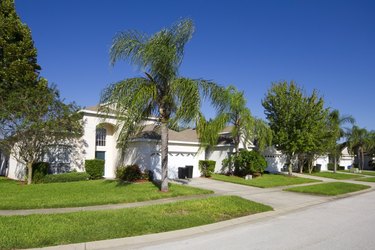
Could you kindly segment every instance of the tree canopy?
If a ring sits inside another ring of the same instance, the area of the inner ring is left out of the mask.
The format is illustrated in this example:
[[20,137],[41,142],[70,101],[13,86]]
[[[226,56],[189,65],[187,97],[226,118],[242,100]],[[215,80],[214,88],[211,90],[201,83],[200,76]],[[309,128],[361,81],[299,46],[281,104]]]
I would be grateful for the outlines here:
[[262,102],[270,127],[273,132],[273,143],[278,150],[280,150],[287,155],[287,163],[290,175],[293,171],[290,163],[292,157],[298,154],[320,154],[324,152],[325,148],[325,143],[327,139],[327,120],[328,110],[324,108],[324,103],[323,98],[319,97],[315,89],[310,96],[306,96],[301,88],[296,85],[293,81],[289,83],[283,81],[272,85]]

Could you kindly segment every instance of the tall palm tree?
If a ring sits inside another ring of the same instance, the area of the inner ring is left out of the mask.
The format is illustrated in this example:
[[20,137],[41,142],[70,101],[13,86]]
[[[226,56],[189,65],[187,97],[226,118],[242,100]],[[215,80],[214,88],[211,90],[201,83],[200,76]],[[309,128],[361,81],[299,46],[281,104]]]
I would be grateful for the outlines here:
[[110,52],[110,59],[113,66],[119,60],[127,60],[133,65],[138,66],[144,75],[139,77],[129,78],[109,86],[104,90],[101,99],[101,103],[106,105],[101,109],[107,112],[114,112],[119,120],[119,126],[120,130],[118,144],[124,146],[128,140],[142,129],[140,124],[142,120],[151,116],[157,117],[160,124],[161,136],[161,191],[168,192],[168,124],[177,121],[188,123],[200,117],[200,111],[201,97],[209,97],[215,107],[219,107],[216,101],[220,94],[222,88],[213,82],[200,79],[192,79],[179,76],[178,70],[183,58],[185,45],[191,38],[194,31],[194,26],[192,20],[186,19],[178,22],[169,28],[165,28],[151,36],[132,30],[119,33],[114,37]]
[[219,103],[221,103],[222,110],[215,118],[207,122],[203,120],[204,125],[200,126],[207,129],[201,132],[202,136],[201,140],[205,142],[210,145],[216,145],[217,141],[219,138],[219,132],[223,130],[225,126],[232,126],[231,133],[233,140],[235,149],[235,153],[239,153],[239,147],[241,139],[245,140],[250,138],[254,122],[254,118],[252,116],[250,110],[246,106],[246,101],[243,91],[238,91],[236,87],[229,85],[225,90],[221,96],[217,99]]
[[351,116],[344,116],[340,115],[340,112],[336,109],[332,111],[331,111],[328,116],[328,121],[330,138],[332,138],[331,143],[332,141],[330,148],[331,153],[334,159],[334,172],[338,171],[337,170],[337,158],[340,156],[341,152],[341,146],[337,144],[339,140],[345,136],[345,132],[343,126],[345,124],[353,124],[355,123],[355,119]]
[[359,165],[359,169],[362,170],[364,169],[364,153],[367,152],[371,151],[375,146],[374,139],[374,131],[368,131],[364,128],[361,128],[357,126],[353,126],[351,130],[348,134],[348,140],[349,150],[353,152],[356,151],[357,153],[358,161]]

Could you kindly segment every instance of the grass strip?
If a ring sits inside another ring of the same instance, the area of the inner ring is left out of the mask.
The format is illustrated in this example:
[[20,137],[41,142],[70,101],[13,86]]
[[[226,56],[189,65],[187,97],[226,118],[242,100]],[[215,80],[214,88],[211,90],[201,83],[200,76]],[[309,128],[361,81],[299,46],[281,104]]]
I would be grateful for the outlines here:
[[319,180],[315,180],[311,179],[292,176],[283,175],[275,174],[265,174],[260,177],[254,178],[256,179],[246,180],[242,178],[234,176],[229,176],[217,174],[213,174],[212,179],[244,185],[257,187],[262,188],[268,188],[282,186],[294,185],[299,184],[316,182],[320,182]]
[[342,182],[330,182],[328,183],[324,183],[320,184],[288,188],[289,189],[284,189],[284,191],[288,191],[304,193],[312,194],[317,195],[333,196],[343,194],[354,192],[370,188],[370,186],[365,185],[348,183]]
[[23,209],[46,208],[69,207],[110,204],[127,203],[173,197],[191,195],[206,194],[213,193],[212,191],[175,184],[170,184],[170,191],[165,193],[159,191],[158,187],[149,182],[144,183],[126,184],[115,181],[103,180],[99,180],[59,183],[53,183],[25,185],[19,182],[2,178],[0,182],[1,197],[0,198],[0,209]]
[[375,182],[375,177],[364,177],[366,178],[362,178],[354,179],[357,181],[371,182]]
[[198,226],[217,222],[247,215],[273,210],[271,207],[235,196],[223,196],[219,197],[215,197],[185,201],[167,204],[125,209],[100,211],[80,212],[60,214],[17,216],[6,216],[0,217],[0,249],[31,248],[100,240],[118,238],[162,232]]
[[362,175],[354,174],[335,173],[331,172],[319,172],[317,173],[313,173],[310,175],[321,177],[334,179],[341,180],[354,179],[359,177],[363,177]]
[[[375,171],[371,170],[365,170],[360,173],[360,174],[364,175],[375,176]],[[338,170],[338,172],[342,172],[351,173],[350,170]]]

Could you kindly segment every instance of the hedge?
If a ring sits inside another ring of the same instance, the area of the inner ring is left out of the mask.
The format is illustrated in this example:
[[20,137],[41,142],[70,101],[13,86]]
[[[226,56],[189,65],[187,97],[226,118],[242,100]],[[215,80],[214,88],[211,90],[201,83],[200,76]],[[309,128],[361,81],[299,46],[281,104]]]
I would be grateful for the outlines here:
[[104,165],[105,161],[103,160],[97,159],[93,159],[91,160],[85,160],[85,165],[86,173],[89,174],[91,180],[92,179],[101,179],[104,175]]
[[87,173],[83,172],[72,172],[68,173],[56,174],[51,174],[47,175],[43,178],[42,183],[46,183],[65,182],[84,181],[89,179],[90,177],[91,176]]
[[202,173],[203,176],[207,177],[211,177],[212,174],[215,170],[216,161],[210,160],[200,160],[199,163],[199,168]]

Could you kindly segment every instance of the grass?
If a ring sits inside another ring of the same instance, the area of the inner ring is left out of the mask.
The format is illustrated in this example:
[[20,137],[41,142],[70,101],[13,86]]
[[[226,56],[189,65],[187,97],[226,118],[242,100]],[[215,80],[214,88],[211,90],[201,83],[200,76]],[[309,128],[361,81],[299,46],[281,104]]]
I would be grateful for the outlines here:
[[[366,175],[375,176],[375,171],[367,170],[363,170],[361,174]],[[350,171],[348,170],[341,170],[338,172],[346,172],[350,173]]]
[[375,177],[364,177],[366,178],[362,178],[354,179],[357,181],[371,182],[375,182]]
[[19,182],[7,179],[1,178],[0,183],[1,196],[0,197],[0,209],[24,209],[43,208],[72,207],[107,204],[127,203],[165,198],[171,197],[212,193],[212,191],[179,185],[170,184],[170,191],[165,193],[159,191],[158,187],[151,183],[121,184],[117,181],[101,180],[72,182],[25,185]]
[[268,188],[280,186],[285,186],[299,184],[315,182],[319,182],[320,181],[306,178],[295,177],[293,176],[291,177],[286,175],[270,174],[265,174],[260,177],[254,178],[256,179],[246,180],[243,178],[238,177],[234,176],[229,176],[217,174],[213,174],[212,179],[228,182],[244,185],[252,186],[262,188]]
[[354,174],[335,173],[331,172],[319,172],[317,173],[313,173],[310,175],[321,177],[334,179],[341,180],[354,179],[359,177],[363,177],[362,175]]
[[167,204],[125,209],[100,211],[80,212],[61,214],[39,215],[0,217],[0,249],[31,248],[100,240],[118,238],[162,232],[198,226],[217,222],[247,215],[273,210],[271,207],[257,203],[235,196],[223,196],[219,197],[215,197],[185,201]]
[[328,183],[325,183],[313,185],[298,187],[294,187],[286,189],[283,190],[287,191],[305,193],[319,195],[332,196],[354,192],[370,188],[370,186],[349,183],[339,182],[332,182]]

